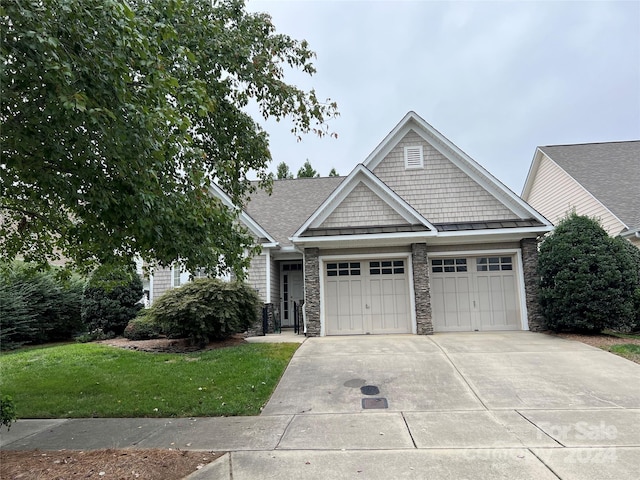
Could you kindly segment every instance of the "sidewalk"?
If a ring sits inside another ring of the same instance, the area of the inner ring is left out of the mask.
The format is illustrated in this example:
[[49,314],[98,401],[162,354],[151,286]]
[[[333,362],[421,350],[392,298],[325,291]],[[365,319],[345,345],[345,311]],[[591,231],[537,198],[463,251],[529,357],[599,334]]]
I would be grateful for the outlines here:
[[373,479],[406,478],[452,478],[558,480],[614,478],[634,479],[640,465],[640,440],[636,431],[638,411],[625,418],[625,412],[615,412],[619,417],[618,426],[628,421],[629,431],[622,432],[613,440],[603,439],[588,446],[565,446],[537,429],[517,412],[505,411],[497,415],[490,412],[438,412],[435,417],[429,412],[372,412],[356,414],[284,415],[247,417],[164,419],[104,419],[18,420],[8,433],[3,430],[1,438],[2,449],[37,449],[41,450],[119,448],[169,448],[189,450],[225,451],[230,453],[189,476],[189,480],[243,480],[263,478],[294,479],[360,478]]

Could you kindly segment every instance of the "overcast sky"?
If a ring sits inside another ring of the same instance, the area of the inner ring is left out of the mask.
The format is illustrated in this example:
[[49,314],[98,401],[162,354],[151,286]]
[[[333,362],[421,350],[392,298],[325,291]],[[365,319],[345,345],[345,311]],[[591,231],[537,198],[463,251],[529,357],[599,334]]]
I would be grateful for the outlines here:
[[640,139],[640,2],[538,1],[534,2],[332,1],[248,1],[248,10],[269,12],[278,31],[299,39],[306,39],[316,54],[317,75],[310,77],[295,73],[288,79],[304,89],[315,88],[319,99],[330,98],[338,103],[340,117],[329,124],[339,139],[306,137],[299,144],[289,131],[290,125],[271,122],[262,125],[270,135],[273,166],[284,160],[295,174],[307,158],[323,177],[334,167],[344,176],[367,157],[410,109],[414,111],[516,193],[521,192],[536,146]]

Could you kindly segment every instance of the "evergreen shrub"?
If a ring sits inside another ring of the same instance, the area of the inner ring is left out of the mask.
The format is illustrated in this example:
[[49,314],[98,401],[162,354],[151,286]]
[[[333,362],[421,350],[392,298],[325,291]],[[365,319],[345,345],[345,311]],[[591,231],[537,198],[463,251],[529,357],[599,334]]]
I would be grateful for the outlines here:
[[175,338],[187,338],[194,344],[202,346],[213,340],[220,340],[244,331],[259,318],[261,302],[256,292],[248,285],[238,282],[227,282],[217,279],[199,279],[167,292],[155,301],[147,314],[153,322],[161,326],[163,333]]

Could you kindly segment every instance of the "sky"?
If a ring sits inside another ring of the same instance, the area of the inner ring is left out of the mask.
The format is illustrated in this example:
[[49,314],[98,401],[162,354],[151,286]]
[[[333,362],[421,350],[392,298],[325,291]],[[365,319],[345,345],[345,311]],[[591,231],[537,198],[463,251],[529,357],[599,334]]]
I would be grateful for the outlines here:
[[521,193],[536,146],[640,139],[640,1],[527,1],[354,1],[248,0],[247,10],[270,13],[277,31],[299,40],[306,39],[317,56],[314,77],[294,71],[286,80],[306,90],[315,88],[318,98],[336,100],[340,116],[328,122],[330,130],[337,133],[338,139],[306,135],[300,143],[290,132],[290,123],[259,122],[270,136],[273,172],[279,162],[286,162],[294,174],[306,159],[324,177],[334,166],[340,175],[346,175],[367,157],[411,109],[517,194]]

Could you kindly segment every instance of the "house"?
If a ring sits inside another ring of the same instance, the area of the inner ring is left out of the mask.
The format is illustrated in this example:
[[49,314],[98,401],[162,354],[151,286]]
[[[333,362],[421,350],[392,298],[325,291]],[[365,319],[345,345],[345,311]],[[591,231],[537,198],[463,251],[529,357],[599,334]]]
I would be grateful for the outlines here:
[[257,191],[246,208],[243,219],[262,243],[262,253],[253,258],[247,277],[268,307],[280,317],[283,326],[292,325],[294,303],[304,302],[304,329],[308,336],[403,333],[424,334],[442,331],[525,330],[540,328],[541,321],[537,308],[537,238],[552,230],[552,224],[415,113],[410,111],[367,158],[347,176],[274,181],[272,195]]
[[597,218],[610,236],[621,236],[640,248],[640,141],[615,142],[537,147],[522,193],[522,198],[540,212],[554,224],[574,210],[577,214]]

